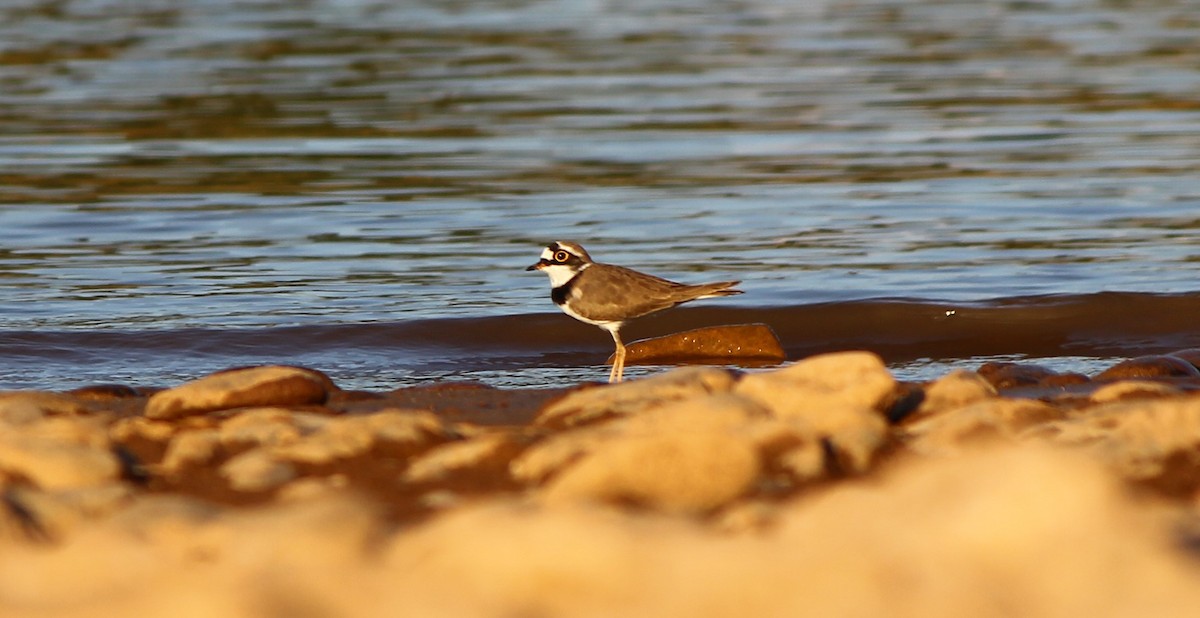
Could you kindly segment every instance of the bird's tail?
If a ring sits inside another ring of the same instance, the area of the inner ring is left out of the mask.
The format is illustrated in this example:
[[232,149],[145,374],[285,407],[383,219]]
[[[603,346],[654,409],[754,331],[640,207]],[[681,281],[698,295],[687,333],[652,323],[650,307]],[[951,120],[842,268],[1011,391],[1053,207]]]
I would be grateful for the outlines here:
[[725,281],[689,286],[690,290],[697,295],[691,298],[694,300],[717,297],[730,296],[743,293],[741,290],[731,289],[740,283],[740,281]]

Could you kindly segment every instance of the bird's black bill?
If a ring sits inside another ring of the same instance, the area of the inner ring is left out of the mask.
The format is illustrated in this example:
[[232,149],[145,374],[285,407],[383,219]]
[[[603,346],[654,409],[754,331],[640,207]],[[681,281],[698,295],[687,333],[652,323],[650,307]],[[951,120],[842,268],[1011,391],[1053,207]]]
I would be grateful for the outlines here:
[[529,271],[538,270],[545,266],[549,265],[550,262],[544,259],[543,259],[538,262],[529,266],[524,270]]

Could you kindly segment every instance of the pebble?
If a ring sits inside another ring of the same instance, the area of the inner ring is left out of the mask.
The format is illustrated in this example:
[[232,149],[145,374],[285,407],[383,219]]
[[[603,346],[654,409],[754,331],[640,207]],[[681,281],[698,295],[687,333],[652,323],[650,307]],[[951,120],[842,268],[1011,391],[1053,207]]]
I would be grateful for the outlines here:
[[262,492],[276,489],[298,477],[297,469],[291,463],[278,460],[266,449],[257,448],[242,453],[231,458],[221,465],[217,472],[228,481],[230,489],[243,492]]
[[759,403],[781,418],[795,417],[819,422],[833,410],[846,408],[862,411],[879,411],[897,387],[897,383],[878,356],[868,352],[844,352],[813,356],[781,369],[745,375],[736,385],[734,392]]
[[1169,384],[1140,380],[1122,380],[1102,386],[1091,393],[1090,398],[1093,403],[1104,403],[1128,399],[1151,397],[1165,397],[1182,395],[1183,391]]
[[330,394],[328,378],[317,372],[303,368],[284,366],[263,366],[219,372],[152,395],[146,405],[145,416],[155,419],[171,419],[240,407],[324,404]]
[[1063,412],[1047,403],[1035,400],[1000,398],[980,399],[973,403],[955,408],[947,412],[929,415],[904,426],[907,438],[904,442],[907,448],[924,455],[957,455],[980,444],[998,441],[1016,441],[1023,429],[1063,418]]
[[745,493],[752,485],[760,470],[761,464],[757,451],[749,440],[719,432],[706,431],[673,434],[631,435],[608,441],[557,476],[544,490],[543,499],[552,502],[588,500],[638,504],[667,513],[701,513],[715,508]]
[[480,435],[466,440],[446,443],[433,448],[412,459],[402,478],[408,483],[432,483],[469,473],[477,477],[489,477],[502,483],[511,460],[522,448],[520,441],[507,433],[498,432]]
[[1120,400],[1095,406],[1054,425],[1052,442],[1083,447],[1107,463],[1123,477],[1155,486],[1173,495],[1191,495],[1200,490],[1200,458],[1196,454],[1200,448],[1200,398],[1192,396],[1146,399]]
[[956,370],[935,380],[925,387],[925,397],[915,414],[917,418],[926,415],[940,413],[997,396],[996,390],[985,378],[974,372],[963,370]]
[[1040,365],[1027,363],[1003,362],[986,362],[977,369],[977,373],[987,381],[996,390],[1025,386],[1034,386],[1049,378],[1059,374],[1050,369]]
[[699,395],[731,391],[736,379],[730,372],[721,369],[706,367],[685,367],[668,371],[648,378],[628,381],[613,385],[589,388],[572,392],[543,408],[534,421],[535,425],[554,429],[580,425],[619,416],[633,415],[666,403]]
[[53,490],[96,486],[115,482],[121,474],[121,466],[117,457],[106,446],[77,440],[67,439],[53,432],[35,431],[2,431],[0,435],[0,473],[18,476],[27,480],[39,488]]
[[775,417],[790,422],[797,440],[806,444],[801,453],[789,456],[794,461],[799,455],[805,463],[814,461],[814,447],[833,449],[836,462],[845,472],[861,473],[868,468],[876,452],[885,445],[888,438],[888,424],[883,409],[892,401],[899,386],[878,356],[865,352],[844,352],[812,357],[780,370],[745,375],[738,383],[733,392],[761,405]]
[[1163,355],[1150,355],[1131,359],[1115,364],[1093,378],[1098,381],[1110,381],[1130,379],[1176,377],[1200,378],[1200,371],[1188,361],[1173,356]]
[[19,425],[34,422],[44,417],[61,415],[70,416],[84,415],[89,409],[75,398],[53,393],[30,391],[8,391],[0,393],[0,424]]

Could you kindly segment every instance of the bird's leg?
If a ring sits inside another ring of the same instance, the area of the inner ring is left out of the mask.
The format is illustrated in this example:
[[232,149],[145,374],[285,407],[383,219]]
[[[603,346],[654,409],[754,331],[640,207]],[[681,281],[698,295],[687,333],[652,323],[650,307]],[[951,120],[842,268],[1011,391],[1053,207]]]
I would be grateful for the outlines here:
[[609,383],[622,382],[624,362],[626,353],[626,349],[619,335],[619,329],[613,329],[610,331],[616,346],[616,350],[612,369],[610,372]]

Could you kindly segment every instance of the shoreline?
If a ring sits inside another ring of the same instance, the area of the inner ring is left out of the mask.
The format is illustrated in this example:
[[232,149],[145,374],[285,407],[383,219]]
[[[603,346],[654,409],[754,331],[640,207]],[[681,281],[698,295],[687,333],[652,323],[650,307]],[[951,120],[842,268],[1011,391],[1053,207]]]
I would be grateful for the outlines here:
[[[7,388],[66,390],[94,382],[118,381],[135,386],[168,386],[228,367],[255,364],[293,364],[327,369],[340,386],[350,389],[382,390],[439,379],[476,379],[504,387],[572,386],[582,377],[602,378],[608,371],[588,377],[580,368],[598,368],[612,349],[605,333],[556,312],[467,318],[435,318],[376,323],[316,324],[263,328],[97,329],[0,330],[0,384]],[[628,342],[720,324],[765,323],[777,336],[786,360],[850,349],[870,349],[907,377],[934,377],[950,366],[1001,359],[1043,362],[1069,358],[1055,367],[1093,372],[1112,360],[1200,347],[1192,316],[1200,314],[1200,294],[1147,294],[1107,292],[1097,294],[1007,298],[975,303],[951,303],[923,300],[883,299],[759,308],[713,305],[683,307],[632,322],[623,333]]]
[[[235,368],[161,390],[102,384],[66,392],[0,392],[0,607],[7,616],[103,616],[180,609],[181,598],[200,603],[199,615],[251,616],[304,599],[337,615],[366,616],[403,610],[426,615],[492,615],[523,611],[560,615],[736,615],[732,608],[779,616],[806,609],[958,615],[1001,598],[1022,615],[1119,614],[1149,597],[1184,608],[1200,600],[1200,457],[1200,350],[1120,362],[1098,376],[1058,373],[1032,364],[994,363],[922,383],[896,381],[875,353],[842,351],[750,373],[692,365],[616,385],[592,383],[544,389],[502,389],[475,383],[445,382],[381,392],[342,390],[321,372],[291,365]],[[917,581],[905,592],[877,577],[881,568]],[[785,582],[834,578],[801,594]],[[771,591],[747,600],[743,593],[765,583]],[[123,593],[113,596],[93,582],[106,582]],[[568,590],[539,582],[569,580]]]

